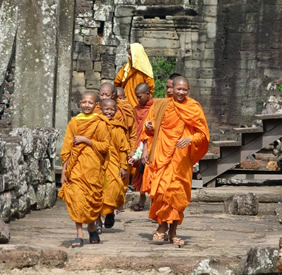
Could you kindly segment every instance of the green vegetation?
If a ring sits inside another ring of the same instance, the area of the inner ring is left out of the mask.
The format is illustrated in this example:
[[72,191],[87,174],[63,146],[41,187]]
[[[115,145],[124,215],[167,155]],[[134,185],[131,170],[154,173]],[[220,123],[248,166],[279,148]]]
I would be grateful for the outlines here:
[[281,93],[282,91],[282,85],[281,83],[278,87],[278,89]]
[[166,82],[168,78],[171,74],[175,72],[176,62],[176,57],[150,57],[150,61],[152,65],[153,69],[154,76],[155,82],[155,86],[154,97],[157,98],[161,98],[165,96],[166,90]]

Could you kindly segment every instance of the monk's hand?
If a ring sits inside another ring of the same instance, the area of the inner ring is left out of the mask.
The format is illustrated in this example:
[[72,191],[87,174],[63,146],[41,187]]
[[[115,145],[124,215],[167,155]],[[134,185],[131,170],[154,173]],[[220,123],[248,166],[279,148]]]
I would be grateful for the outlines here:
[[176,148],[182,149],[186,147],[191,141],[192,140],[188,137],[186,138],[179,139],[176,145]]
[[74,136],[73,140],[73,144],[76,145],[80,144],[81,143],[85,142],[85,137],[83,136]]
[[121,177],[122,180],[125,180],[126,179],[128,174],[126,169],[122,168],[120,168],[120,172],[119,177]]
[[147,130],[151,131],[155,129],[154,128],[152,122],[153,121],[147,121],[146,123],[145,121],[145,126]]
[[143,148],[142,158],[141,159],[143,165],[148,164],[149,164],[149,155],[147,149],[144,150]]
[[133,158],[129,158],[128,163],[129,165],[133,166],[135,161]]
[[61,183],[62,187],[65,182],[68,186],[69,184],[67,177],[66,178],[65,173],[66,172],[62,171],[61,178]]

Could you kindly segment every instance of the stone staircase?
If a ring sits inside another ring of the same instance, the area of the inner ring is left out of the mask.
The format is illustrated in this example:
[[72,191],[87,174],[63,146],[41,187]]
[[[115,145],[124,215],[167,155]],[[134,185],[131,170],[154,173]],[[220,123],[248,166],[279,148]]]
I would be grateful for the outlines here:
[[200,174],[202,178],[201,180],[193,180],[193,188],[198,188],[204,185],[212,185],[217,177],[247,158],[247,156],[257,152],[282,136],[282,114],[262,114],[255,117],[263,122],[263,127],[256,127],[234,128],[234,130],[239,134],[240,140],[236,141],[235,140],[215,141],[212,144],[220,148],[220,154],[207,153],[205,157],[200,162]]

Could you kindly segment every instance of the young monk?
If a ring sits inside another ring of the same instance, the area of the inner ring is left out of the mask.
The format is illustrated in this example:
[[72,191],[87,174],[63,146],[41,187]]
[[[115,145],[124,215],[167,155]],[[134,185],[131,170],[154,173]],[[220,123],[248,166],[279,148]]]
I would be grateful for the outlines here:
[[173,79],[173,97],[168,99],[163,99],[158,106],[153,105],[150,110],[145,124],[147,137],[154,136],[149,157],[147,150],[146,134],[144,140],[144,147],[142,160],[150,165],[145,167],[145,173],[143,179],[143,191],[148,192],[152,200],[148,217],[158,222],[159,226],[153,235],[153,240],[159,242],[165,240],[167,230],[169,229],[168,234],[168,238],[170,242],[180,247],[184,245],[184,241],[176,236],[177,225],[182,223],[184,216],[183,212],[190,202],[193,170],[193,164],[199,161],[207,152],[209,143],[209,132],[204,113],[199,103],[187,96],[189,89],[188,80],[184,77],[180,76]]
[[[150,87],[145,83],[139,83],[135,89],[135,94],[139,104],[135,106],[134,111],[137,133],[137,145],[139,148],[141,141],[141,136],[145,121],[150,109],[154,102],[150,95]],[[144,166],[141,161],[137,161],[134,166],[137,167],[132,179],[132,184],[136,190],[140,192],[140,195],[138,203],[134,205],[134,211],[141,211],[144,209],[144,205],[146,200],[146,196],[144,192],[141,191],[142,183]],[[129,163],[134,163],[133,159],[129,159]]]
[[126,97],[129,103],[134,107],[139,103],[135,95],[135,87],[140,83],[146,83],[150,88],[150,95],[153,95],[155,85],[153,75],[153,71],[148,57],[143,47],[140,43],[135,43],[131,44],[128,50],[128,61],[120,70],[115,79],[114,84],[117,87],[124,87]]
[[117,91],[117,97],[121,100],[126,100],[126,98],[124,90],[122,87],[116,87]]
[[125,200],[125,194],[127,190],[127,187],[124,183],[124,181],[127,177],[127,160],[129,148],[129,144],[125,134],[127,130],[125,126],[119,121],[114,118],[117,109],[116,102],[112,99],[104,99],[101,104],[101,110],[103,114],[110,120],[111,128],[111,139],[109,152],[110,154],[110,160],[108,166],[106,170],[106,176],[104,190],[104,201],[102,211],[102,216],[106,216],[104,224],[106,228],[111,228],[114,224],[115,221],[114,216],[115,218],[114,210],[120,208],[124,204]]
[[88,224],[89,238],[89,242],[92,244],[100,242],[99,236],[95,230],[94,222],[99,216],[102,209],[103,197],[104,172],[108,157],[108,152],[110,145],[110,127],[108,119],[104,116],[93,113],[96,103],[94,93],[85,92],[83,95],[80,102],[82,113],[71,119],[67,127],[65,136],[61,152],[61,156],[63,164],[61,179],[62,188],[60,190],[58,196],[66,202],[67,209],[71,219],[75,222],[77,232],[77,236],[72,243],[73,248],[83,246],[84,241],[84,237],[82,229],[82,224]]
[[179,77],[177,76],[181,76],[181,75],[177,73],[174,73],[170,75],[166,83],[166,92],[165,97],[168,98],[173,96],[173,82],[174,78]]
[[[126,126],[127,130],[127,137],[130,147],[130,151],[129,155],[132,156],[136,149],[136,127],[134,114],[133,109],[129,103],[127,101],[118,99],[117,97],[117,93],[116,89],[111,83],[107,82],[106,82],[101,85],[99,92],[99,96],[101,101],[105,99],[109,99],[110,98],[116,101],[117,105],[117,110],[114,118],[121,122]],[[101,110],[100,103],[98,103],[94,111],[96,113],[101,113]]]

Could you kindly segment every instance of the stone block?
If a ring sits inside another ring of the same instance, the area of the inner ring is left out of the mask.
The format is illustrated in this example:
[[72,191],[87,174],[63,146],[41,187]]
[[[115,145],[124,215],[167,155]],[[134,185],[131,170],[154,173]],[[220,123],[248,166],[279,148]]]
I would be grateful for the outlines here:
[[163,48],[176,49],[180,48],[180,44],[178,40],[161,39],[149,38],[144,38],[146,37],[142,38],[138,41],[145,47],[143,48]]
[[211,95],[212,95],[212,88],[200,88],[200,95],[206,96]]
[[97,91],[100,87],[100,79],[98,80],[87,80],[86,83],[86,88],[89,89],[97,89]]
[[90,51],[91,55],[91,61],[100,61],[101,57],[100,52],[100,48],[99,44],[94,44],[96,45],[91,45]]
[[207,5],[203,6],[203,12],[204,16],[217,16],[217,5]]
[[102,70],[102,63],[98,61],[96,62],[94,62],[94,71],[97,72],[101,72]]
[[257,197],[253,193],[249,193],[245,194],[244,193],[240,194],[236,194],[226,199],[224,203],[225,212],[229,214],[238,215],[249,215],[253,216],[258,214],[258,211],[259,205]]
[[85,76],[83,72],[83,76],[79,77],[77,73],[75,72],[73,72],[72,82],[72,86],[85,86]]
[[78,55],[78,61],[87,61],[91,60],[91,57],[90,52],[79,52]]
[[150,31],[143,31],[143,36],[147,38],[152,38],[165,39],[174,40],[178,40],[178,35],[176,31],[174,30],[152,30]]
[[7,222],[11,220],[12,216],[11,206],[12,204],[12,192],[5,192],[0,194],[0,218],[5,222]]
[[215,51],[212,49],[205,49],[204,52],[204,59],[208,59],[210,60],[215,59]]
[[10,231],[8,225],[9,224],[6,224],[1,218],[0,220],[0,244],[4,244],[9,242],[10,238]]
[[121,6],[117,5],[115,9],[115,16],[118,17],[130,17],[134,15],[135,10],[136,10],[134,6]]
[[277,261],[278,249],[277,248],[269,247],[264,247],[262,248],[252,248],[248,251],[247,256],[247,257],[242,274],[250,275],[253,274],[278,274],[277,272],[276,265]]
[[207,23],[207,35],[209,39],[216,38],[216,23]]
[[95,72],[91,70],[92,71],[87,71],[85,72],[85,76],[87,81],[94,81],[92,80],[96,81],[99,81],[101,77],[101,74],[99,72]]
[[94,4],[94,19],[98,21],[106,21],[111,20],[112,15],[112,11],[113,7],[112,5],[106,5],[102,4],[98,3],[100,4]]
[[217,5],[218,4],[218,0],[203,0],[203,4],[206,5]]
[[68,257],[66,252],[65,251],[57,250],[48,250],[44,249],[41,254],[40,260],[40,264],[46,267],[51,268],[62,268],[64,267],[66,262],[67,262]]
[[84,43],[87,45],[99,45],[100,40],[99,39],[99,38],[94,35],[89,36],[87,35],[85,36],[84,37]]
[[82,72],[88,71],[93,69],[93,66],[92,61],[88,60],[77,60],[77,71]]

